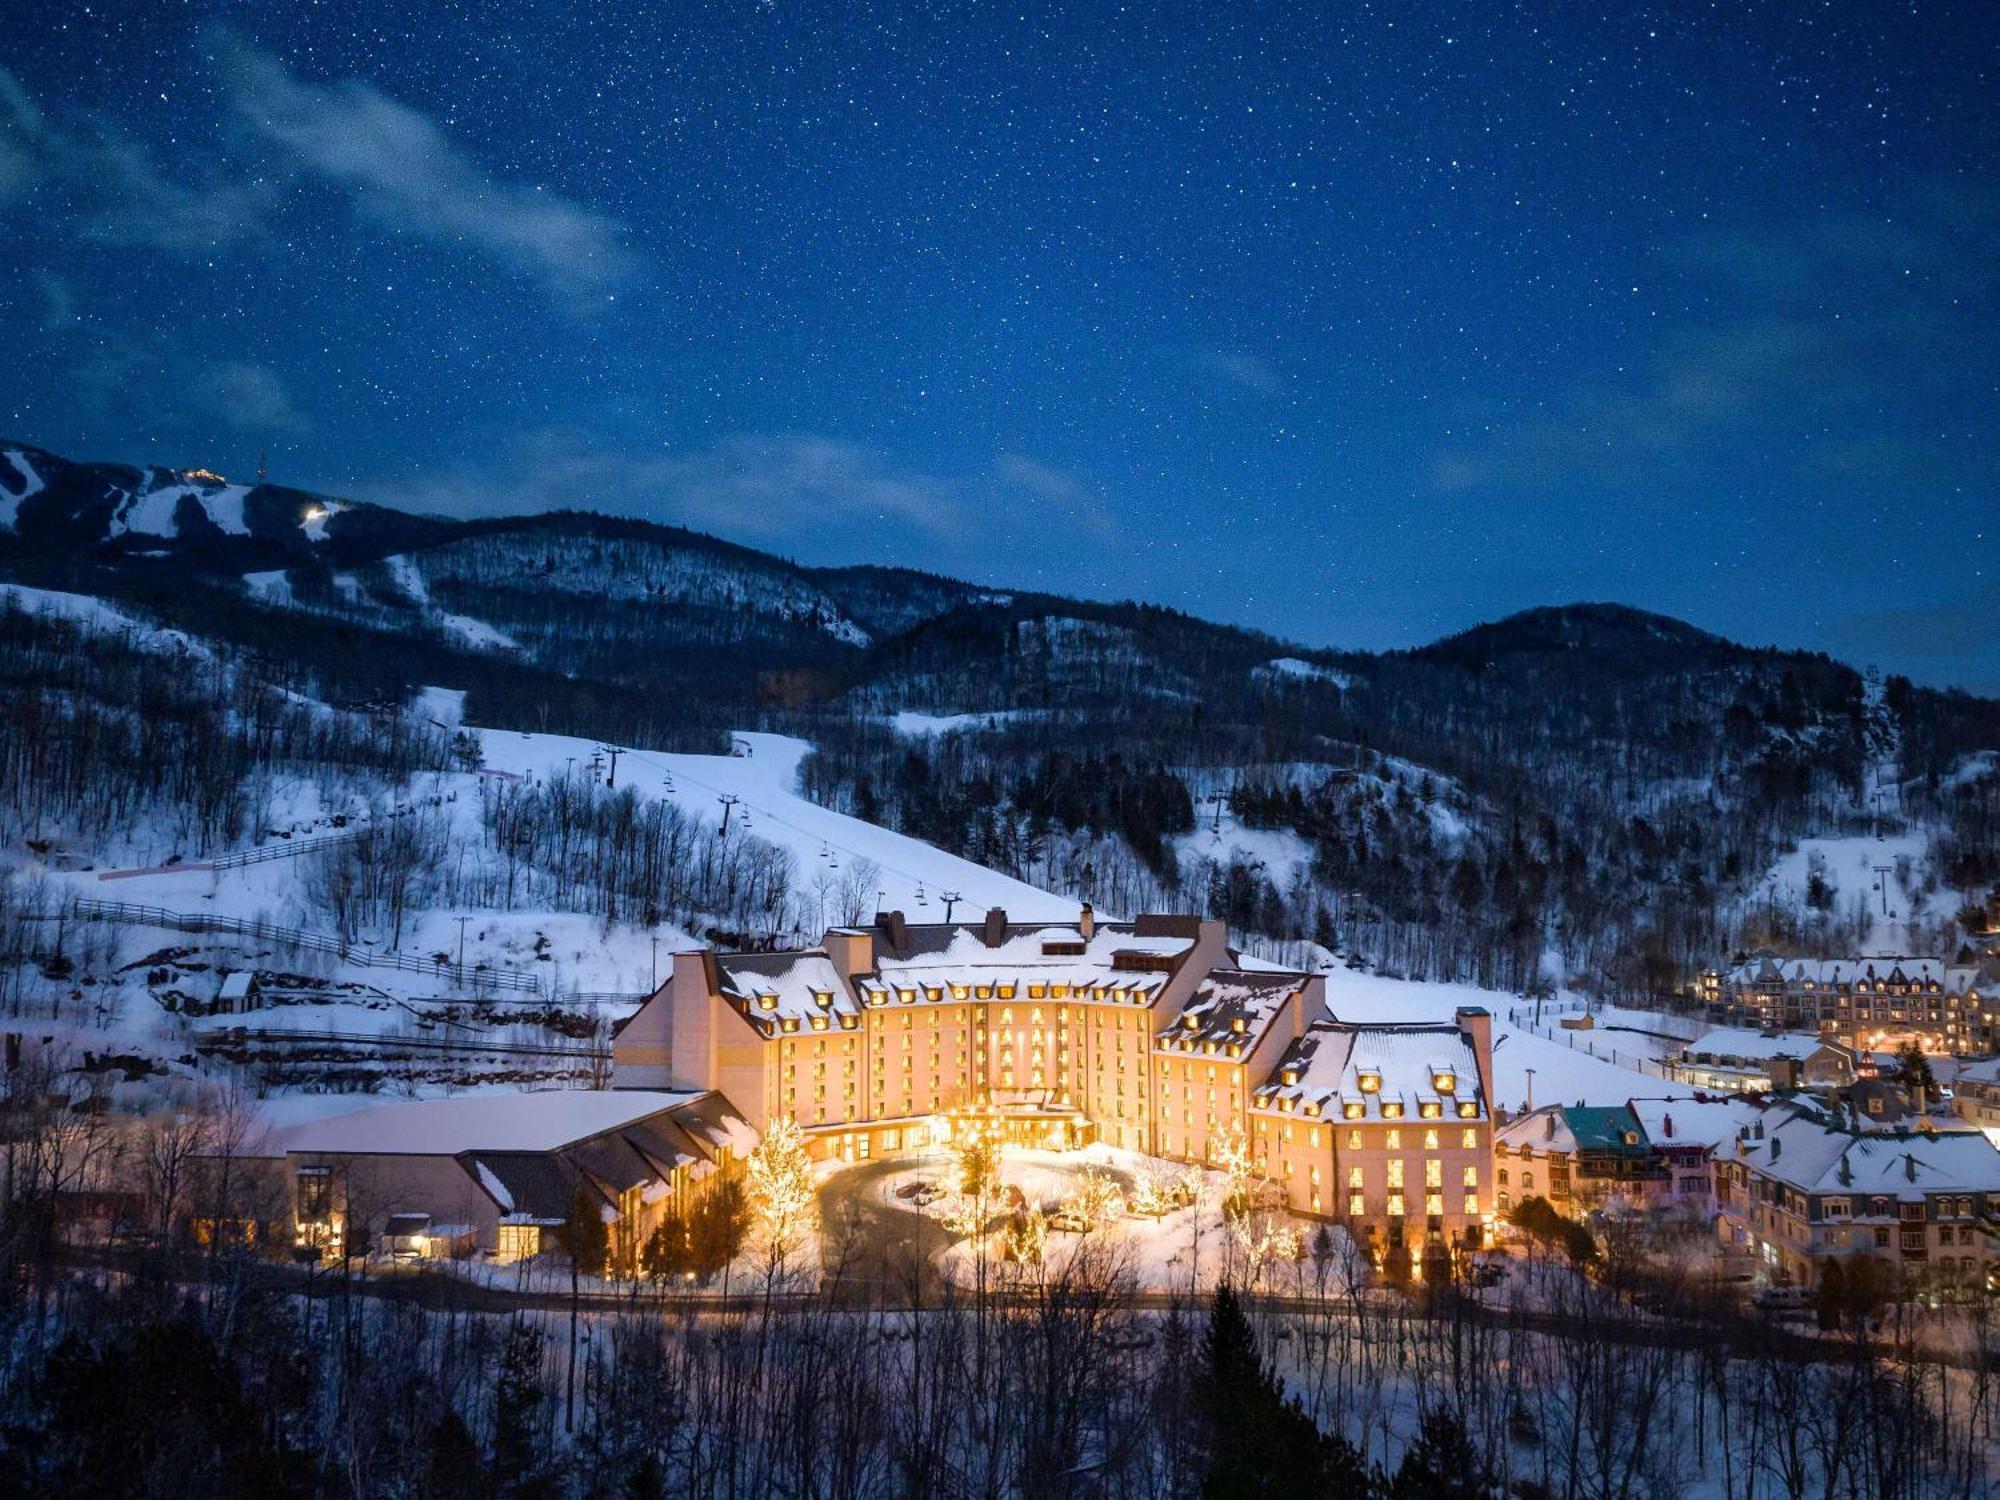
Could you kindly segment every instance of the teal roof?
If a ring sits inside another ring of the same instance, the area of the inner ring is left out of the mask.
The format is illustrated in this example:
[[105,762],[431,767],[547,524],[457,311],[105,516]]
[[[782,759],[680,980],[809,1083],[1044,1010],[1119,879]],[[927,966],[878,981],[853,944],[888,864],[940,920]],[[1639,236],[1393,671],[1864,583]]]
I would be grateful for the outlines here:
[[1597,1107],[1579,1105],[1564,1108],[1565,1118],[1580,1150],[1647,1150],[1651,1145],[1644,1126],[1629,1106]]

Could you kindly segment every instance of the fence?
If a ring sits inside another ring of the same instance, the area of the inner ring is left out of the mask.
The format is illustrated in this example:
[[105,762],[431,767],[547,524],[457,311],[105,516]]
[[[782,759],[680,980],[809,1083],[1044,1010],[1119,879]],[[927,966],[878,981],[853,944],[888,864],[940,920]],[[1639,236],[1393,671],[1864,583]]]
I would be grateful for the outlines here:
[[540,996],[541,988],[536,976],[479,965],[467,966],[391,953],[371,952],[334,937],[269,923],[203,913],[189,913],[131,903],[79,899],[69,910],[79,919],[157,926],[191,933],[212,932],[247,936],[303,950],[330,954],[356,966],[400,971],[450,979],[455,983]]
[[[1510,1024],[1544,1039],[1565,1044],[1572,1050],[1584,1051],[1587,1055],[1666,1081],[1682,1081],[1681,1070],[1672,1064],[1625,1052],[1608,1045],[1600,1047],[1592,1034],[1537,1025],[1534,1021],[1532,1007],[1508,1011]],[[1556,1006],[1543,1006],[1544,1013],[1559,1013]],[[1578,1035],[1592,1038],[1579,1047]]]

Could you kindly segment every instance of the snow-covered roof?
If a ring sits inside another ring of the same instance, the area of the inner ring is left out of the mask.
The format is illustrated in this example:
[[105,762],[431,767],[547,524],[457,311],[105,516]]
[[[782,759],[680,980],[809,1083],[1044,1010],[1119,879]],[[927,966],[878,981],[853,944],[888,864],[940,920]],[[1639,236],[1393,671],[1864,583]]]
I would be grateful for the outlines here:
[[1577,1148],[1577,1141],[1569,1126],[1564,1106],[1553,1103],[1522,1114],[1511,1120],[1495,1134],[1496,1149],[1521,1150],[1525,1148],[1556,1154],[1573,1154]]
[[249,970],[239,970],[230,973],[223,980],[217,991],[217,999],[222,1000],[241,999],[249,995],[254,976]]
[[1974,966],[1950,964],[1938,957],[1882,955],[1816,959],[1760,954],[1738,963],[1725,972],[1724,978],[1738,984],[1781,984],[1839,989],[1863,983],[1934,985],[1959,994],[1977,983],[1980,971]]
[[906,971],[949,969],[979,970],[1072,967],[1099,970],[1112,968],[1124,954],[1127,963],[1152,959],[1164,966],[1193,950],[1195,937],[1181,932],[1143,932],[1138,924],[1099,922],[1088,939],[1075,924],[1006,924],[998,944],[990,945],[980,924],[924,924],[903,928],[904,941],[892,949],[885,933],[877,928],[877,968],[884,978]]
[[1944,1191],[2000,1192],[2000,1153],[1982,1132],[1854,1132],[1834,1127],[1812,1110],[1791,1108],[1766,1121],[1764,1134],[1740,1138],[1728,1149],[1762,1173],[1805,1193],[1843,1193],[1913,1199]]
[[1765,1114],[1768,1107],[1738,1096],[1718,1097],[1632,1099],[1629,1105],[1656,1146],[1701,1145],[1713,1148],[1734,1140],[1739,1132]]
[[858,1017],[858,1009],[849,990],[830,959],[821,949],[801,952],[717,955],[717,968],[723,995],[737,1001],[751,1019],[799,1031],[817,1024],[823,1027],[840,1026],[839,1016]]
[[1793,1033],[1766,1034],[1744,1028],[1713,1028],[1687,1043],[1683,1051],[1687,1057],[1710,1057],[1755,1062],[1767,1062],[1783,1056],[1802,1061],[1825,1044],[1821,1038],[1813,1034]]
[[1468,1037],[1454,1024],[1360,1024],[1324,1021],[1315,1023],[1288,1049],[1271,1078],[1259,1087],[1254,1103],[1261,1108],[1296,1108],[1308,1114],[1357,1121],[1484,1118],[1488,1108],[1481,1092],[1476,1054]]
[[295,1153],[455,1156],[463,1152],[554,1151],[687,1103],[694,1094],[632,1091],[551,1090],[530,1092],[495,1092],[394,1103],[301,1125],[284,1133],[284,1150]]
[[1243,1056],[1260,1042],[1288,998],[1302,992],[1310,977],[1301,973],[1257,972],[1217,969],[1202,980],[1186,1007],[1159,1039],[1163,1050],[1223,1050],[1226,1056]]

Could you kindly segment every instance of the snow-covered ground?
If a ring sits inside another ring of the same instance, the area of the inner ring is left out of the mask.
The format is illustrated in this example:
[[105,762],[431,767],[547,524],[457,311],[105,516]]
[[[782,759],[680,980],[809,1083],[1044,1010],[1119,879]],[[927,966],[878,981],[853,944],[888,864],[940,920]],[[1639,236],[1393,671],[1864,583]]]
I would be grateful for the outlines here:
[[[1482,1006],[1494,1016],[1494,1102],[1512,1112],[1527,1104],[1532,1068],[1535,1103],[1586,1101],[1593,1104],[1620,1103],[1633,1096],[1668,1097],[1691,1094],[1691,1089],[1611,1059],[1614,1050],[1628,1057],[1642,1056],[1639,1037],[1597,1030],[1575,1034],[1562,1042],[1509,1020],[1510,1012],[1519,1011],[1530,1021],[1533,1004],[1516,995],[1459,984],[1395,980],[1338,967],[1327,975],[1327,1009],[1340,1020],[1384,1022],[1449,1022],[1459,1007]],[[1544,1030],[1558,1032],[1556,1011],[1545,1012]]]
[[[909,837],[812,803],[797,792],[799,765],[811,748],[807,742],[779,735],[748,733],[733,736],[741,754],[721,756],[621,749],[617,781],[644,796],[669,798],[705,820],[720,820],[723,797],[731,797],[730,824],[789,850],[796,862],[795,888],[810,890],[822,869],[835,879],[857,859],[876,867],[880,909],[901,909],[912,921],[943,920],[942,893],[958,892],[955,915],[965,918],[997,905],[1019,920],[1073,919],[1078,905]],[[573,737],[482,729],[478,732],[487,768],[542,778],[563,771],[569,762],[586,766],[599,751],[601,742]]]
[[1845,914],[1859,907],[1872,917],[1869,938],[1860,946],[1863,954],[1902,954],[1912,951],[1909,924],[1924,908],[1919,890],[1927,868],[1927,835],[1921,831],[1895,831],[1878,837],[1865,835],[1805,839],[1775,862],[1758,888],[1757,897],[1796,911],[1805,911],[1812,878],[1816,872],[1833,893],[1834,910]]
[[894,732],[906,738],[929,739],[956,732],[995,728],[1038,716],[1031,710],[1005,710],[939,715],[906,710],[895,713],[889,721]]

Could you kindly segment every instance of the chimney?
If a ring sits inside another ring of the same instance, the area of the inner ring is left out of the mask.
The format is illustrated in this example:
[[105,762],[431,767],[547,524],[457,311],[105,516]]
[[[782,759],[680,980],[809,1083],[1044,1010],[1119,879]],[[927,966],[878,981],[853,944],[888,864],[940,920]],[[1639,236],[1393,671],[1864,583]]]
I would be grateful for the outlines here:
[[1662,1125],[1662,1132],[1665,1139],[1671,1140],[1674,1136],[1674,1128],[1671,1113],[1663,1114]]
[[877,912],[875,921],[876,926],[887,938],[892,949],[899,956],[907,952],[907,924],[903,913],[900,909],[887,912]]
[[854,929],[835,928],[829,931],[823,941],[823,945],[836,971],[843,980],[851,982],[856,976],[872,972],[875,967],[875,938],[872,932]]
[[1484,1007],[1464,1006],[1456,1009],[1455,1018],[1459,1030],[1473,1048],[1481,1092],[1490,1110],[1494,1098],[1492,1067],[1493,1039],[1491,1014]]
[[1545,1139],[1552,1140],[1555,1134],[1555,1115],[1552,1108],[1545,1120]]
[[1917,1164],[1913,1155],[1905,1153],[1904,1157],[1906,1178],[1913,1183],[1917,1180]]
[[1078,923],[1079,934],[1087,942],[1094,936],[1095,924],[1093,908],[1089,902],[1084,902],[1081,907]]
[[1770,1140],[1770,1148],[1769,1159],[1774,1162],[1781,1156],[1782,1138],[1774,1135]]
[[1008,920],[1004,909],[996,906],[989,909],[985,916],[982,935],[985,945],[990,948],[999,948],[1005,943]]

